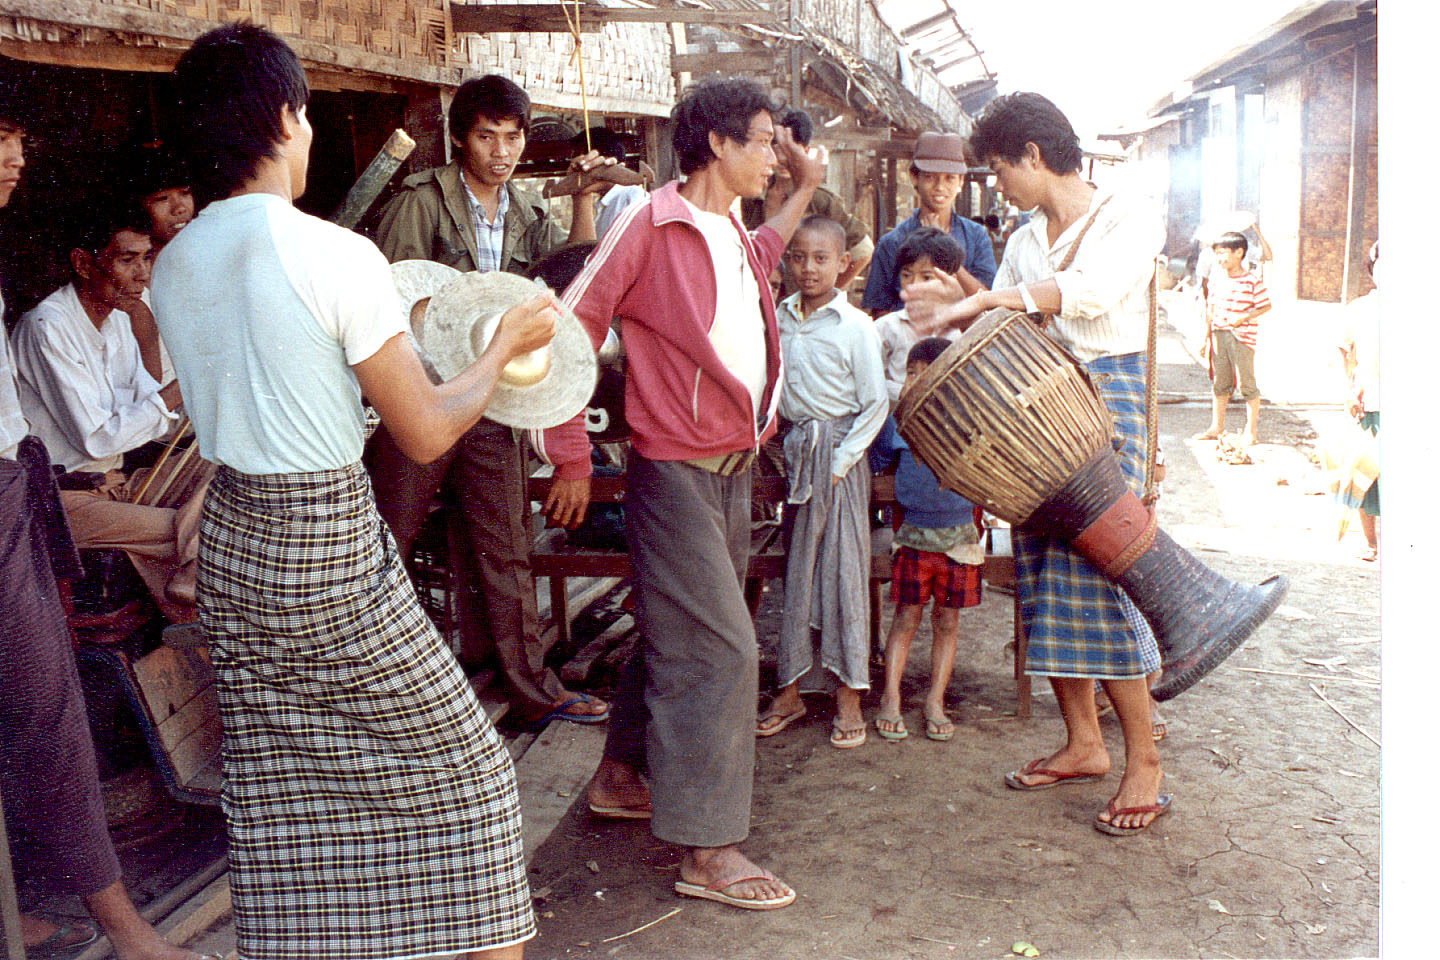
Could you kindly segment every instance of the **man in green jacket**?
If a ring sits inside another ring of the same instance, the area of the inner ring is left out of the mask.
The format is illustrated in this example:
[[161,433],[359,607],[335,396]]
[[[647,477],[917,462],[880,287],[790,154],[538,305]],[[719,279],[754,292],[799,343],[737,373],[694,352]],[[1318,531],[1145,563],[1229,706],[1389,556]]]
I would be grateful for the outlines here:
[[[472,673],[490,648],[496,652],[515,713],[524,722],[541,723],[555,718],[590,724],[605,720],[610,706],[602,701],[565,690],[554,672],[543,667],[538,637],[538,614],[530,568],[529,507],[525,497],[524,457],[514,430],[483,418],[450,451],[429,465],[416,464],[402,453],[382,425],[367,446],[366,458],[378,507],[406,560],[421,526],[442,486],[453,492],[466,528],[470,556],[451,558],[467,575],[458,601],[462,635],[461,664]],[[389,260],[429,259],[466,271],[524,273],[545,254],[564,243],[594,241],[594,191],[607,185],[599,182],[573,198],[572,226],[567,239],[536,193],[516,187],[511,178],[524,150],[530,110],[528,94],[507,78],[491,75],[462,83],[449,108],[449,129],[457,160],[409,177],[384,212],[375,239]],[[560,464],[547,508],[557,523],[573,526],[583,519],[589,496],[588,470],[579,478]],[[572,161],[572,169],[585,171],[609,162],[593,152]]]

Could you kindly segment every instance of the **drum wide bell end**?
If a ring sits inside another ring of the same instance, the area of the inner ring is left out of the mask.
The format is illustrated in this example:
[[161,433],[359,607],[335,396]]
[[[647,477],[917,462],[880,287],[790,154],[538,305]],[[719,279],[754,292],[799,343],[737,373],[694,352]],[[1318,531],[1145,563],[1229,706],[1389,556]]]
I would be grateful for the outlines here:
[[1154,524],[1154,517],[1127,487],[1117,459],[1108,451],[1097,452],[1038,512],[1038,520],[1051,526],[1125,591],[1153,628],[1162,661],[1163,675],[1150,694],[1158,701],[1170,699],[1187,690],[1238,648],[1275,611],[1289,587],[1288,578],[1272,575],[1256,586],[1233,581],[1213,571]]
[[1282,575],[1274,575],[1253,586],[1235,584],[1220,616],[1180,626],[1180,633],[1168,639],[1186,641],[1190,645],[1180,650],[1173,641],[1167,649],[1162,647],[1163,674],[1160,680],[1150,691],[1156,701],[1168,700],[1187,690],[1238,648],[1277,608],[1288,591],[1289,579]]

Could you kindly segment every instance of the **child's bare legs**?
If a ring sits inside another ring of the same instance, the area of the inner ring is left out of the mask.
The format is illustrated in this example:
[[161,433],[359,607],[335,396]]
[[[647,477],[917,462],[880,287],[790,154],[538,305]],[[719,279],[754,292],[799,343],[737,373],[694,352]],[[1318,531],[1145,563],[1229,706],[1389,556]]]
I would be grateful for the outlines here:
[[923,615],[923,605],[911,604],[897,604],[886,642],[885,653],[885,685],[876,719],[877,728],[883,733],[900,733],[904,728],[901,716],[901,702],[900,687],[912,639]]
[[958,608],[941,607],[937,600],[932,612],[931,681],[925,707],[925,716],[931,737],[953,735],[955,729],[945,712],[945,695],[953,670],[958,638]]
[[1359,511],[1361,527],[1367,543],[1368,550],[1363,559],[1374,561],[1378,556],[1378,518],[1361,510]]
[[1227,407],[1229,400],[1229,395],[1223,396],[1212,394],[1212,422],[1206,431],[1199,435],[1198,439],[1216,439],[1223,433]]
[[1260,398],[1258,397],[1246,401],[1247,414],[1245,442],[1252,445],[1258,443],[1258,422],[1260,407]]

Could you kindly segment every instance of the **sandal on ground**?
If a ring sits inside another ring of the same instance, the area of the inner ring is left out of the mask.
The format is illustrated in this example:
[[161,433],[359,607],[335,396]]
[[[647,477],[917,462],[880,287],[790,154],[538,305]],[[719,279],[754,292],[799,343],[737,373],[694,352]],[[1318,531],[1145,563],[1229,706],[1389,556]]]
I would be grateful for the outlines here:
[[100,937],[98,930],[90,924],[77,921],[52,920],[58,925],[55,931],[39,943],[24,948],[26,956],[40,960],[56,960],[77,955]]
[[1152,702],[1150,711],[1152,741],[1159,742],[1165,739],[1167,735],[1167,721],[1161,714],[1157,705]]
[[[758,718],[754,735],[761,738],[773,736],[779,733],[792,723],[804,717],[808,711],[803,704],[795,711],[787,714],[775,712],[771,710]],[[769,721],[774,721],[778,719],[779,722],[772,726],[764,726]]]
[[[908,737],[908,730],[902,718],[898,715],[893,717],[878,715],[874,718],[877,731],[882,738],[891,741],[900,741]],[[881,722],[893,725],[895,729],[887,730]]]
[[863,725],[857,730],[844,730],[836,723],[832,723],[832,730],[829,740],[831,745],[838,749],[851,749],[863,745],[866,741],[866,729]]
[[761,899],[750,899],[728,895],[725,891],[738,884],[754,880],[779,880],[766,872],[762,872],[736,878],[723,878],[708,885],[702,885],[680,880],[674,884],[676,894],[710,900],[741,909],[758,910],[770,910],[782,908],[791,904],[796,896],[794,889],[789,889],[787,894],[775,898]]
[[598,805],[592,802],[588,803],[588,808],[592,815],[606,819],[631,820],[650,819],[652,815],[651,805],[648,801],[643,803],[630,806],[616,805]]
[[530,725],[530,731],[535,732],[542,730],[553,720],[563,720],[579,724],[599,724],[608,721],[610,710],[608,703],[604,712],[597,714],[576,714],[566,712],[573,706],[592,703],[591,697],[584,694],[577,694],[568,698]]
[[[1114,836],[1128,836],[1142,832],[1168,812],[1171,806],[1172,796],[1167,794],[1159,794],[1155,804],[1116,809],[1113,797],[1107,804],[1106,813],[1110,818],[1108,822],[1097,816],[1093,824],[1096,830]],[[1116,818],[1128,815],[1153,813],[1157,815],[1142,827],[1117,827],[1113,822]]]
[[[951,740],[955,733],[955,725],[947,718],[940,722],[926,716],[926,738],[936,741],[943,742]],[[948,731],[944,729],[947,725],[950,729]]]
[[[1096,782],[1102,779],[1104,775],[1073,772],[1061,772],[1042,767],[1045,758],[1039,758],[1028,763],[1018,771],[1013,771],[1005,774],[1004,781],[1007,787],[1021,791],[1043,790],[1062,785]],[[1034,775],[1054,778],[1048,782],[1036,784],[1027,783],[1019,778]]]

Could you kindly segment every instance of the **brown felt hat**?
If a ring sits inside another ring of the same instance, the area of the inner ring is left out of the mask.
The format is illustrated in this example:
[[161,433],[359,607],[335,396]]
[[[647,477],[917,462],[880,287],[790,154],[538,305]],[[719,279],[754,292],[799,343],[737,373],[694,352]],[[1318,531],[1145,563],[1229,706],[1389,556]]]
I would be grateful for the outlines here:
[[924,132],[918,136],[912,162],[915,167],[923,172],[964,174],[969,170],[964,157],[965,138],[958,134],[933,132]]

